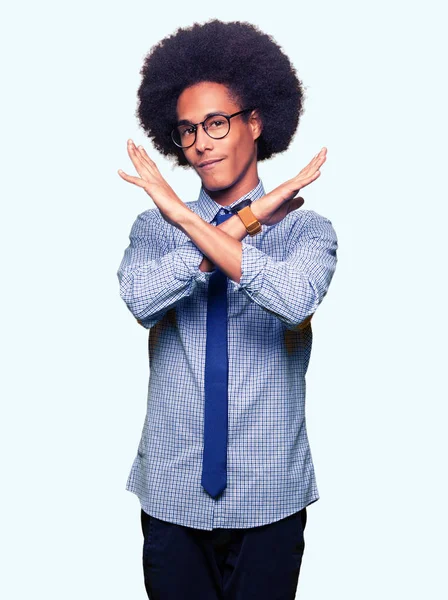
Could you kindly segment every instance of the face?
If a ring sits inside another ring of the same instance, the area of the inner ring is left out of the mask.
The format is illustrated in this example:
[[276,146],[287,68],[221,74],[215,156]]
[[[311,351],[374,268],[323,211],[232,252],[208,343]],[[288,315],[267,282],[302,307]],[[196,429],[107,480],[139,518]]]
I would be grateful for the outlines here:
[[[212,196],[223,190],[237,198],[254,188],[258,184],[256,140],[261,133],[261,123],[256,113],[252,112],[230,118],[230,132],[223,139],[212,139],[199,124],[196,134],[196,141],[192,146],[183,150],[185,157],[201,178],[203,186]],[[177,104],[177,119],[195,124],[203,121],[209,113],[218,113],[229,115],[249,107],[239,105],[229,94],[228,88],[222,84],[211,82],[202,82],[185,89],[179,97]],[[202,165],[205,161],[216,161],[208,166]],[[243,119],[250,114],[251,116],[248,122]]]

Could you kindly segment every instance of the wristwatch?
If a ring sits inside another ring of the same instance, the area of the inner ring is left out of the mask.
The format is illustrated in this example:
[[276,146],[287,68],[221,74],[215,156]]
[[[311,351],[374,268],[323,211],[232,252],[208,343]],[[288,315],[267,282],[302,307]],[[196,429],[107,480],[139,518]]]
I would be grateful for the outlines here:
[[260,223],[253,213],[250,207],[253,201],[252,199],[248,198],[241,202],[231,209],[231,212],[238,215],[245,226],[247,231],[250,236],[253,236],[262,231],[262,227]]

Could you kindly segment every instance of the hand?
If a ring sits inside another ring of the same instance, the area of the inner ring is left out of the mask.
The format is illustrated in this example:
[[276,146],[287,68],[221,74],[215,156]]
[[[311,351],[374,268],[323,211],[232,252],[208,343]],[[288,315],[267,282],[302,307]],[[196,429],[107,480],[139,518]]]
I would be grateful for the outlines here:
[[136,147],[132,140],[128,140],[127,149],[130,157],[141,178],[128,175],[121,170],[118,170],[119,175],[125,180],[138,186],[143,188],[151,198],[159,209],[164,219],[169,223],[177,227],[179,218],[173,216],[189,210],[162,176],[159,171],[155,163],[151,160],[142,146]]
[[282,184],[261,198],[253,205],[254,213],[260,223],[271,226],[281,221],[287,214],[303,205],[304,199],[296,196],[300,189],[307,186],[320,176],[320,168],[326,160],[326,154],[327,150],[324,146],[322,149],[298,175],[292,179]]

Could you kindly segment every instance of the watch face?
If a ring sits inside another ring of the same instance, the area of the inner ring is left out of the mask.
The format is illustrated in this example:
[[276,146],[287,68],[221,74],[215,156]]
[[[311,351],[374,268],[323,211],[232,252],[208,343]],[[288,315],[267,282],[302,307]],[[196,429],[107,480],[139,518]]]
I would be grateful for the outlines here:
[[250,206],[252,202],[252,199],[249,198],[242,201],[230,210],[235,214],[240,210],[246,207],[246,206]]

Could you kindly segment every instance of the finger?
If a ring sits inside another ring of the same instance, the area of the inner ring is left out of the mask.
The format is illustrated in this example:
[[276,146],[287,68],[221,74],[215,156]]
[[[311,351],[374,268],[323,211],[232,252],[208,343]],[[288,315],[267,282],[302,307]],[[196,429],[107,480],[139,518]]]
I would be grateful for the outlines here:
[[139,148],[138,149],[140,153],[140,154],[144,160],[148,161],[150,165],[156,168],[157,168],[157,166],[153,160],[151,159],[142,145],[141,145],[137,147]]
[[287,214],[288,214],[293,211],[299,209],[304,203],[304,198],[299,196],[289,201],[287,209]]
[[299,196],[295,198],[290,202],[291,210],[294,210],[301,207],[304,203],[304,198],[300,196]]
[[138,173],[142,176],[142,170],[146,168],[146,166],[143,161],[141,156],[132,140],[128,140],[127,149],[130,157]]
[[315,159],[316,157],[318,158],[326,155],[327,151],[327,149],[326,147],[322,147],[320,151],[315,155]]
[[144,187],[145,183],[141,178],[137,177],[130,176],[120,169],[119,168],[118,173],[123,179],[140,187]]
[[305,168],[315,166],[319,164],[321,164],[326,160],[326,156],[327,148],[323,147],[320,152],[319,152],[313,157],[309,163]]
[[137,169],[139,173],[143,178],[147,178],[148,174],[152,177],[159,176],[160,173],[155,163],[149,156],[141,145],[137,147],[133,143],[133,149],[135,153],[135,157],[139,160],[141,165],[141,169],[145,169],[146,171],[145,176],[143,172]]
[[132,157],[136,157],[138,160],[142,160],[141,159],[140,153],[137,150],[136,146],[135,145],[131,139],[129,139],[127,144],[127,148],[129,156],[132,158]]
[[300,180],[300,181],[304,178],[310,177],[323,165],[326,160],[326,148],[323,148],[322,151],[317,154],[310,162],[307,166],[302,169],[294,179],[295,180]]
[[326,158],[326,154],[327,150],[326,147],[323,147],[320,152],[316,154],[310,162],[309,165],[314,165],[325,162]]
[[298,191],[303,188],[305,187],[317,179],[321,174],[322,173],[318,170],[314,171],[316,172],[310,174],[310,175],[306,176],[302,174],[301,176],[297,178],[297,180],[296,184],[298,188]]

